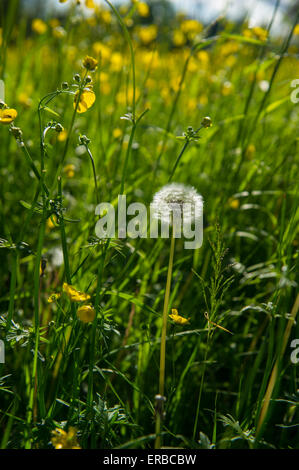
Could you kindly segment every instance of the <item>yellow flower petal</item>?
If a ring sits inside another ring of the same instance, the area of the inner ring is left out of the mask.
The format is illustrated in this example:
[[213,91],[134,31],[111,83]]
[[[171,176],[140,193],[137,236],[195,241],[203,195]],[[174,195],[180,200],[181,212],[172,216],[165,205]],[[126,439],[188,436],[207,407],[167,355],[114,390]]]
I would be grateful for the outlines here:
[[77,315],[80,320],[85,323],[92,322],[95,318],[95,309],[90,305],[84,305],[77,310]]
[[7,108],[5,109],[0,110],[0,123],[3,124],[9,124],[16,118],[18,113],[16,113],[18,112],[14,109]]
[[184,325],[189,323],[189,319],[187,319],[179,315],[177,309],[172,309],[172,313],[169,316],[175,323],[180,325]]
[[71,301],[76,302],[81,302],[86,301],[90,299],[90,295],[84,293],[77,290],[72,286],[67,284],[68,283],[64,283],[63,286],[63,290],[67,295]]
[[[96,97],[95,93],[92,91],[87,89],[82,92],[80,96],[80,100],[77,107],[77,112],[79,113],[83,113],[85,112],[94,104]],[[75,95],[74,102],[74,107],[75,109],[78,101],[79,90],[78,90]]]

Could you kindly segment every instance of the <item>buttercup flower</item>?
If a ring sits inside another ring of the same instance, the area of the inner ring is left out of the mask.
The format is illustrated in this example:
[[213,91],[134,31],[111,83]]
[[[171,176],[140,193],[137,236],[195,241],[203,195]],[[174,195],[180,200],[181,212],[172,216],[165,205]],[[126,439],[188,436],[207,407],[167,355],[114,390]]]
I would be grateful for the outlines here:
[[63,170],[67,178],[73,178],[75,175],[75,165],[71,164],[66,165],[63,169]]
[[207,116],[208,117],[204,117],[201,123],[202,126],[206,128],[209,127],[213,126],[212,125],[212,121],[211,118]]
[[86,56],[83,61],[83,65],[86,69],[91,71],[95,70],[98,64],[98,60],[90,56]]
[[92,322],[95,318],[96,312],[95,314],[95,309],[90,305],[82,305],[77,311],[77,315],[80,320],[85,323]]
[[189,323],[189,319],[187,319],[179,315],[177,309],[171,309],[172,313],[168,315],[175,323],[180,325],[184,325]]
[[76,302],[82,302],[86,301],[90,299],[90,295],[87,294],[79,291],[77,290],[72,286],[66,283],[64,283],[63,286],[63,290],[67,295],[71,301]]
[[17,112],[15,109],[7,108],[5,109],[0,109],[0,123],[3,124],[9,124],[16,118],[18,113]]
[[80,445],[78,444],[77,437],[76,438],[77,431],[75,427],[70,427],[67,433],[66,431],[65,431],[59,428],[57,428],[53,431],[52,432],[52,436],[51,440],[52,444],[55,448],[56,449],[81,449]]
[[61,295],[60,293],[54,293],[50,295],[47,300],[49,302],[47,303],[52,303],[59,299]]
[[95,93],[91,90],[90,89],[86,89],[81,93],[78,105],[78,107],[77,104],[78,100],[79,90],[76,92],[74,100],[74,104],[73,105],[75,109],[77,107],[77,112],[79,113],[83,113],[85,112],[94,104],[96,97]]
[[44,21],[39,18],[34,18],[32,22],[32,29],[35,33],[40,34],[40,35],[45,33],[47,30],[47,25]]

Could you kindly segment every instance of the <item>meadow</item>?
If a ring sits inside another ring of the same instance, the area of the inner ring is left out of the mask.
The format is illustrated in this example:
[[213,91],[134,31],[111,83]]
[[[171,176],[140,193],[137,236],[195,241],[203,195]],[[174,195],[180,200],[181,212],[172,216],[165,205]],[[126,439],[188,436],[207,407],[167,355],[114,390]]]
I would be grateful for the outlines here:
[[[3,360],[0,364],[0,448],[5,449],[117,449],[185,448],[190,449],[295,449],[299,447],[298,327],[298,166],[299,84],[299,15],[286,18],[287,27],[282,34],[271,31],[279,2],[267,24],[251,27],[246,19],[236,23],[222,15],[209,25],[170,9],[167,3],[131,1],[125,4],[84,2],[87,14],[75,0],[62,1],[70,7],[63,16],[25,16],[16,0],[0,5],[0,77],[6,89],[0,105],[0,159],[1,191],[0,335]],[[109,202],[117,211],[118,195],[126,195],[127,203],[139,202],[149,206],[157,192],[170,182],[192,186],[203,199],[203,242],[200,248],[186,250],[183,239],[127,237],[99,238],[94,231],[101,214],[94,213],[99,202]]]

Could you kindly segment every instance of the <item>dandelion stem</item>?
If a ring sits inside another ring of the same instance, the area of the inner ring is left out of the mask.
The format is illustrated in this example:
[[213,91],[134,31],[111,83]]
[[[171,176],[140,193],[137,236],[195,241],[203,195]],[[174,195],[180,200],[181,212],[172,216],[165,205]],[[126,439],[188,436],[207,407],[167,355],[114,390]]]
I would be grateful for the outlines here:
[[[163,318],[161,337],[160,356],[160,363],[159,386],[159,395],[164,398],[165,380],[165,369],[166,347],[167,317],[168,313],[171,284],[173,265],[175,242],[174,232],[172,229],[172,233],[170,251],[169,260],[167,277],[165,295],[164,299]],[[161,447],[161,419],[163,415],[163,410],[156,410],[156,435],[155,448],[158,449]]]

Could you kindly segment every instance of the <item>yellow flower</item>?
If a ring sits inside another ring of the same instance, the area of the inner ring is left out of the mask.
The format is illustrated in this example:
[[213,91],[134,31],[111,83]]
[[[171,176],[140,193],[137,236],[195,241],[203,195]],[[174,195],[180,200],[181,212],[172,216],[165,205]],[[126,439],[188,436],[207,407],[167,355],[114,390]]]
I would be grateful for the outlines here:
[[81,449],[81,448],[78,443],[77,438],[76,436],[77,432],[76,428],[70,426],[68,432],[65,431],[59,428],[57,428],[53,431],[52,432],[52,436],[51,440],[52,444],[55,448],[56,449]]
[[116,139],[120,139],[118,138],[122,137],[123,133],[121,129],[119,128],[115,128],[113,131],[113,137]]
[[176,324],[183,325],[188,324],[190,319],[187,319],[179,315],[177,309],[171,309],[172,313],[168,315]]
[[201,125],[205,128],[211,127],[212,125],[212,121],[210,117],[209,116],[205,116],[207,117],[204,117],[201,123]]
[[84,58],[83,63],[84,68],[85,68],[90,71],[94,71],[96,68],[98,64],[98,60],[88,55]]
[[251,159],[255,153],[256,152],[256,148],[254,144],[249,144],[246,149],[245,153],[245,157],[248,159]]
[[66,283],[64,283],[63,286],[63,290],[67,295],[71,301],[76,302],[82,302],[86,301],[90,299],[90,295],[89,295],[77,290],[72,286]]
[[47,231],[48,231],[54,228],[58,225],[58,223],[56,215],[53,214],[52,216],[47,219],[46,226]]
[[143,27],[139,29],[138,33],[141,41],[144,45],[148,45],[149,44],[157,38],[158,30],[157,26],[153,24],[152,25],[146,26]]
[[187,35],[188,39],[194,39],[195,36],[202,31],[203,27],[202,24],[195,20],[189,19],[191,20],[186,20],[182,22],[181,26],[181,30]]
[[267,30],[257,26],[250,29],[246,29],[243,31],[243,35],[246,37],[251,38],[255,38],[260,40],[261,41],[266,41],[268,34]]
[[34,18],[31,25],[33,31],[38,34],[42,35],[43,34],[47,31],[47,26],[45,22],[39,18]]
[[0,123],[3,124],[10,124],[17,116],[17,112],[15,109],[7,108],[5,109],[0,109]]
[[31,99],[26,92],[21,92],[18,96],[18,102],[25,108],[30,108],[32,104],[32,100]]
[[47,300],[49,302],[47,303],[52,303],[59,299],[61,295],[60,293],[54,293],[50,295]]
[[229,204],[232,209],[237,210],[239,208],[240,204],[239,200],[238,199],[230,198],[229,200]]
[[183,32],[179,30],[175,30],[173,33],[173,41],[174,45],[178,47],[183,46],[186,42],[186,38]]
[[85,4],[87,8],[91,9],[95,9],[96,7],[96,6],[93,0],[85,0]]
[[60,22],[57,18],[53,18],[49,20],[49,24],[52,28],[56,28],[56,27],[60,26]]
[[137,10],[139,15],[143,17],[148,17],[150,13],[150,10],[148,4],[144,2],[138,2],[137,5]]
[[101,12],[101,16],[100,14],[102,21],[106,24],[110,24],[112,19],[111,13],[107,9],[103,9]]
[[75,165],[71,164],[66,165],[63,169],[64,173],[65,173],[67,178],[73,178],[75,175]]
[[95,93],[91,90],[86,88],[87,89],[84,89],[80,96],[78,107],[77,104],[78,100],[79,90],[75,93],[74,103],[73,105],[75,109],[77,105],[77,108],[77,112],[79,113],[83,113],[85,112],[94,104],[96,97]]
[[96,55],[100,55],[102,61],[106,61],[110,58],[111,54],[111,52],[110,48],[106,45],[100,42],[101,41],[96,41],[93,45],[93,50]]
[[90,305],[82,305],[77,311],[77,315],[80,320],[85,323],[92,322],[95,318],[95,309]]
[[111,56],[111,70],[115,72],[117,72],[121,71],[122,68],[124,63],[123,56],[118,52],[114,52]]
[[268,36],[268,31],[263,28],[257,26],[252,28],[252,31],[257,38],[262,41],[266,41],[266,40]]
[[65,129],[63,130],[59,133],[58,134],[57,139],[59,142],[63,142],[67,139],[67,135],[68,135],[67,131]]
[[293,35],[294,34],[295,35],[299,35],[299,24],[297,24],[294,29]]

